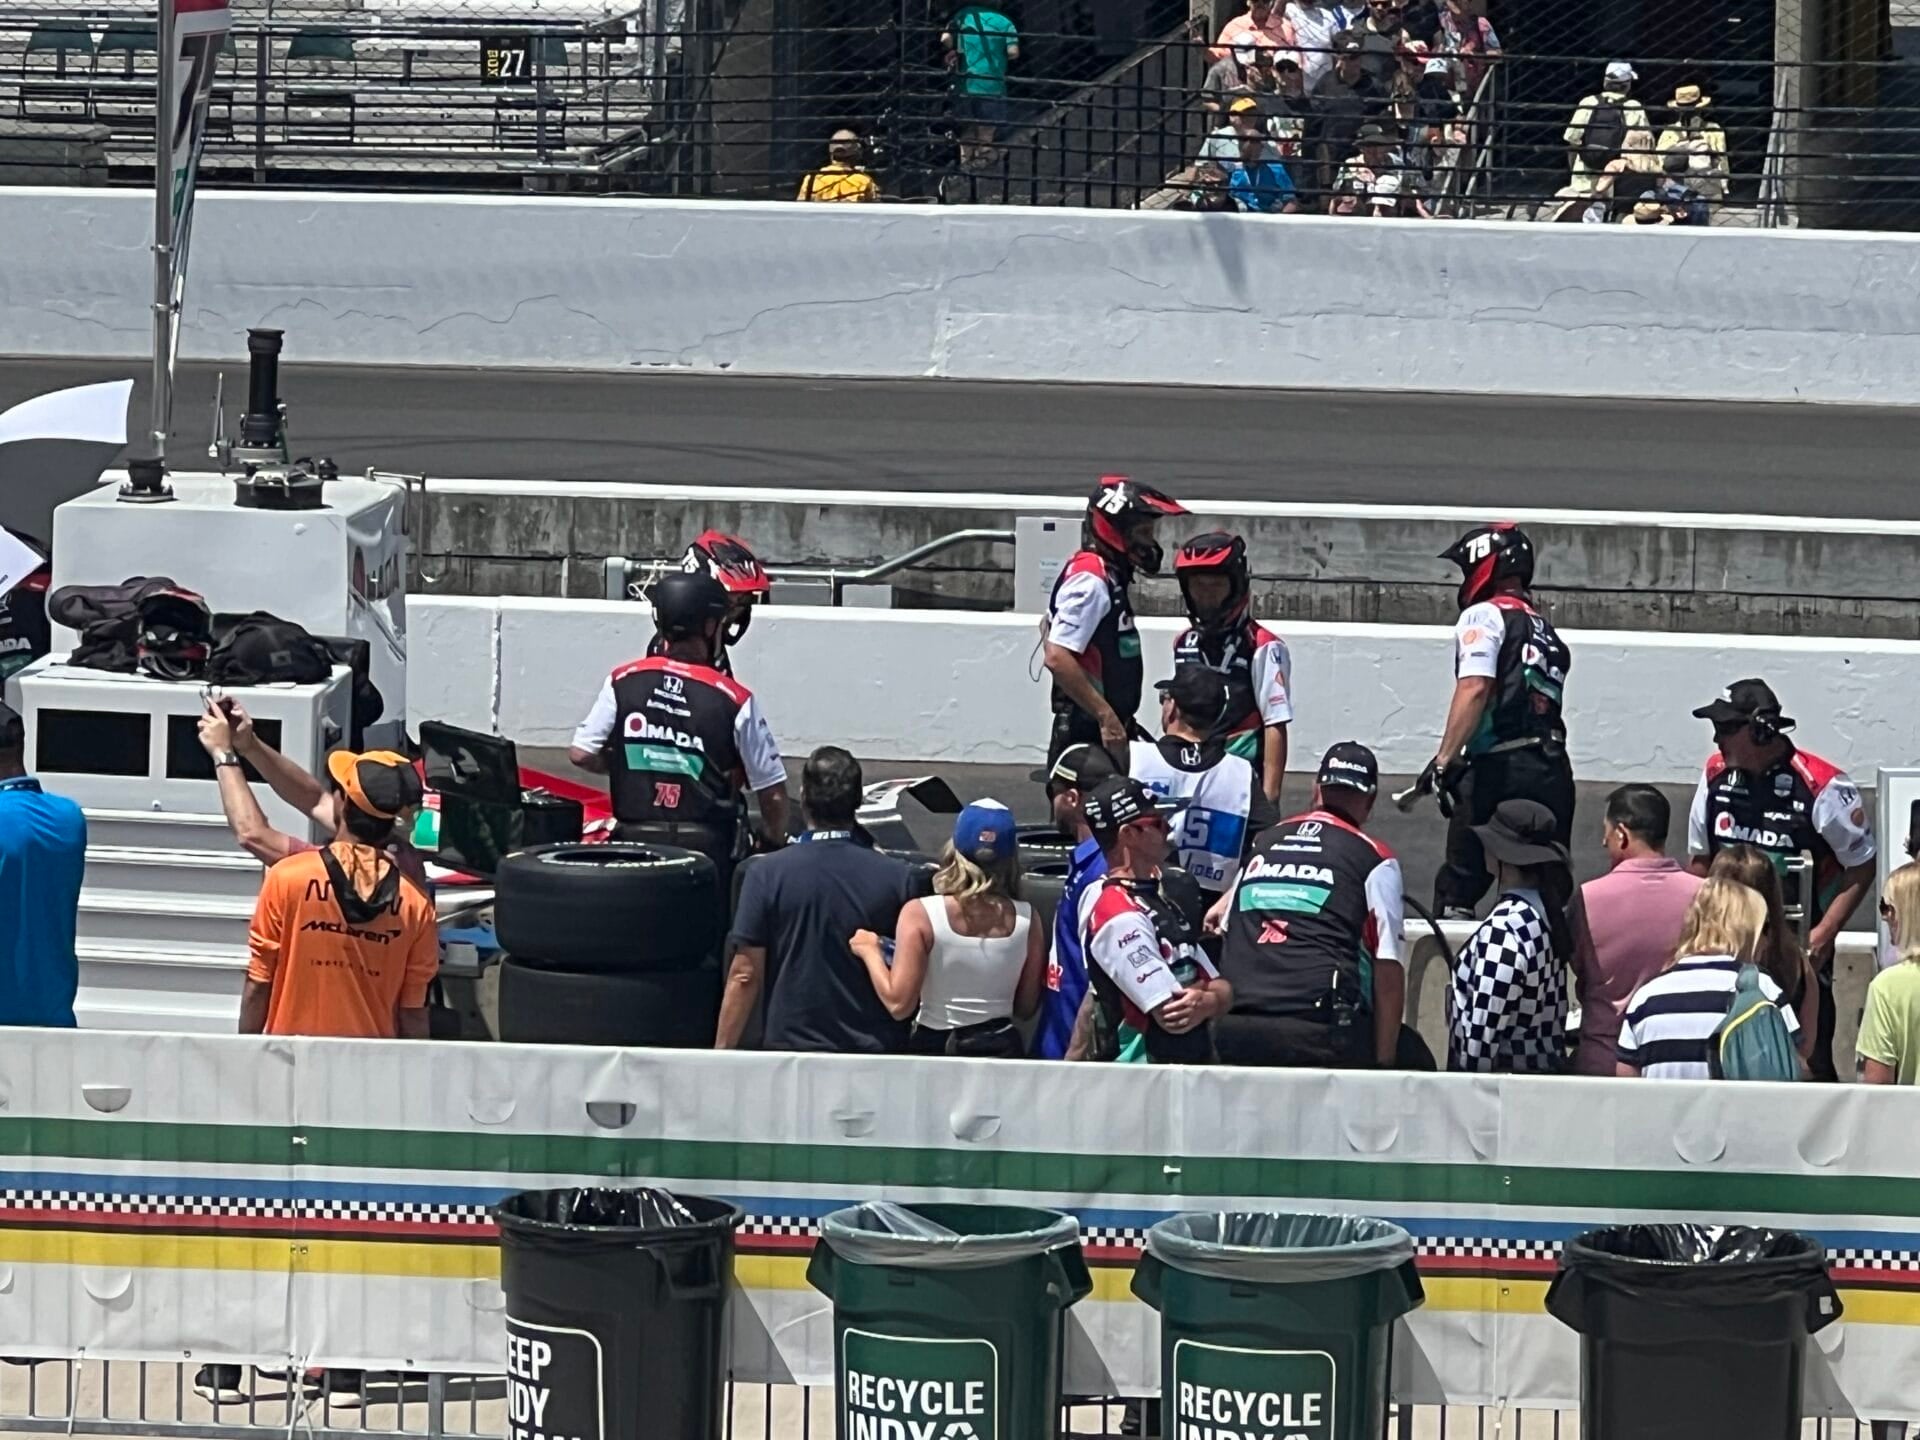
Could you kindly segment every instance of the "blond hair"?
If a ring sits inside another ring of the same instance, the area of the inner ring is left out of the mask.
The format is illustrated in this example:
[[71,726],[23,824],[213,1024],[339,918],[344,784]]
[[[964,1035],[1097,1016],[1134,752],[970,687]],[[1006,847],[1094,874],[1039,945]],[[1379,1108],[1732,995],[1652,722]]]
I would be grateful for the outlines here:
[[1020,868],[1017,854],[985,866],[958,852],[950,840],[943,849],[940,866],[933,879],[933,891],[938,895],[964,901],[990,895],[1012,900],[1020,898]]
[[1899,922],[1898,958],[1904,962],[1920,963],[1920,863],[1909,863],[1890,873],[1882,897]]
[[1693,956],[1728,955],[1742,962],[1754,961],[1761,944],[1767,921],[1767,902],[1754,890],[1726,877],[1713,877],[1706,880],[1688,907],[1675,951],[1675,961]]

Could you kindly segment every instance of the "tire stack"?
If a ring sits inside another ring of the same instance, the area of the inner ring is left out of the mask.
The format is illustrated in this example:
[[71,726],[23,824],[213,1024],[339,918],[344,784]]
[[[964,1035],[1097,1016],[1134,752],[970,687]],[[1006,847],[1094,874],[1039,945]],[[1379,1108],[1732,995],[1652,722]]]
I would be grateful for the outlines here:
[[613,842],[601,844],[562,843],[531,848],[504,858],[496,874],[495,930],[503,951],[499,995],[499,1032],[504,1042],[693,1048],[712,1046],[722,981],[720,950],[724,930],[714,863],[704,855],[674,847]]

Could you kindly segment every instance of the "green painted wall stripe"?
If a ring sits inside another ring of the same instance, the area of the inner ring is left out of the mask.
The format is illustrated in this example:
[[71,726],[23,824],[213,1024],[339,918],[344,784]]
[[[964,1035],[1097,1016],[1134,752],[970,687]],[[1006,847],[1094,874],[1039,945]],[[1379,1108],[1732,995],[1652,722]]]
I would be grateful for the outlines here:
[[284,1127],[0,1117],[0,1157],[187,1164],[212,1164],[495,1174],[570,1174],[627,1178],[662,1176],[689,1181],[968,1188],[1177,1198],[1181,1195],[1301,1197],[1366,1202],[1562,1208],[1577,1211],[1629,1209],[1920,1217],[1920,1179],[1849,1174],[1806,1176],[1689,1170],[1656,1171],[1349,1160],[1123,1155],[1069,1155],[932,1148],[330,1128],[307,1129],[307,1144],[295,1145],[297,1130]]

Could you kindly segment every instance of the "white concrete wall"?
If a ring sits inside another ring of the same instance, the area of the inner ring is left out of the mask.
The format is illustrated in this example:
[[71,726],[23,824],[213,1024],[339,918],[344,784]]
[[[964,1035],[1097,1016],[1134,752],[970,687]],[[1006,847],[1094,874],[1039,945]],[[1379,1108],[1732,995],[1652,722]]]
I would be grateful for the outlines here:
[[[248,325],[286,327],[289,360],[462,365],[686,368],[762,374],[920,376],[1904,403],[1920,394],[1912,351],[1920,326],[1920,236],[1447,222],[1432,224],[1022,208],[862,207],[525,197],[423,197],[211,192],[199,201],[182,353],[239,362]],[[149,200],[132,191],[10,189],[0,194],[0,354],[133,358],[147,352]]]
[[[834,742],[872,759],[1028,764],[1039,760],[1047,729],[1047,686],[1035,679],[1036,616],[772,608],[759,613],[735,658],[743,680],[757,692],[786,754]],[[1706,726],[1689,715],[1735,678],[1764,675],[1801,722],[1800,741],[1871,783],[1876,768],[1920,759],[1920,643],[1573,631],[1569,720],[1574,767],[1582,780],[1693,780],[1711,744]],[[652,629],[645,609],[626,603],[529,599],[425,598],[410,602],[409,720],[438,719],[503,734],[526,745],[564,745],[610,668],[643,652]],[[1438,627],[1300,623],[1285,628],[1293,652],[1297,716],[1291,764],[1305,769],[1336,739],[1363,739],[1391,772],[1417,771],[1433,753],[1452,683],[1449,634]],[[1148,679],[1169,674],[1176,621],[1142,621]]]

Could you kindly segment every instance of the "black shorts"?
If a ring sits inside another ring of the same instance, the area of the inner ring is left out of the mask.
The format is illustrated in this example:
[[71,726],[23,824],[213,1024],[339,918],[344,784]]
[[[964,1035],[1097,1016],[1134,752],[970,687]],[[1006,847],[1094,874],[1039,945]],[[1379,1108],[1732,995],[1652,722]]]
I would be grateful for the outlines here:
[[982,95],[961,93],[954,96],[955,114],[961,123],[997,132],[1009,123],[1010,109],[1006,95]]

